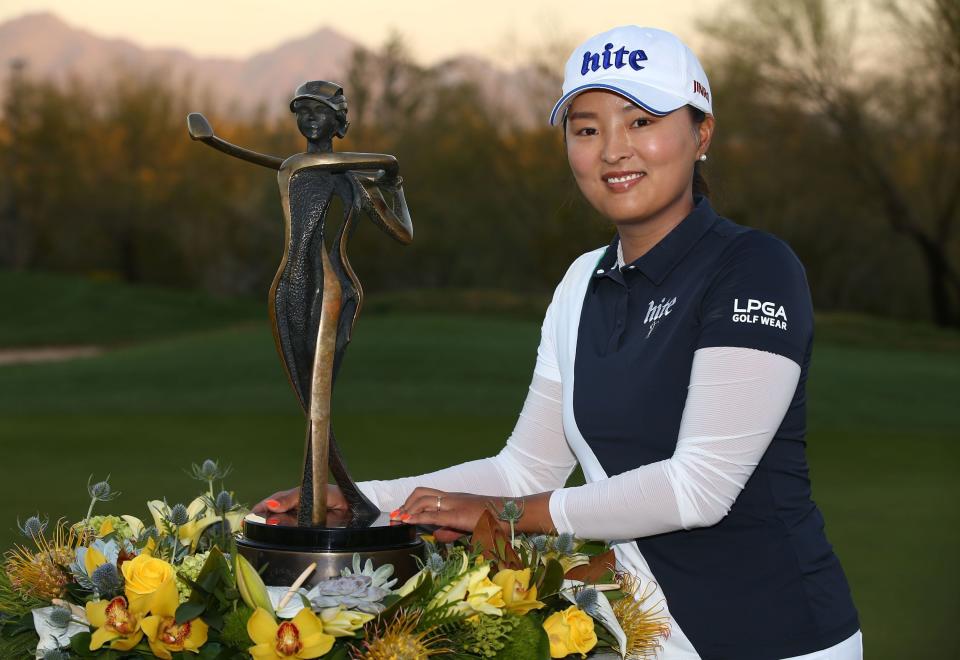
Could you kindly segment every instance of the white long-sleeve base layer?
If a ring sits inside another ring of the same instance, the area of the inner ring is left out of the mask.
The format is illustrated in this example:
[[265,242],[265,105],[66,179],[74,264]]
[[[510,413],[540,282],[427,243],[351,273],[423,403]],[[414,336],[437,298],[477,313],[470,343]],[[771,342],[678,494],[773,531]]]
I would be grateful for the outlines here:
[[577,461],[562,432],[561,384],[536,373],[517,423],[503,450],[494,457],[473,461],[419,476],[385,481],[361,482],[360,487],[383,510],[393,510],[402,504],[416,486],[496,496],[518,497],[552,490],[549,511],[558,532],[574,532],[578,537],[609,540],[633,538],[715,524],[726,515],[771,441],[793,398],[800,374],[800,366],[784,356],[748,348],[713,347],[696,350],[675,453],[670,458],[572,489],[563,487]]
[[[551,491],[550,515],[558,532],[571,532],[583,538],[619,540],[715,524],[725,516],[767,449],[792,400],[800,375],[800,366],[786,357],[749,348],[712,347],[696,350],[676,447],[673,457],[578,487],[563,488],[577,461],[563,434],[561,383],[535,372],[519,419],[503,450],[494,457],[469,462],[428,474],[394,480],[360,482],[359,487],[385,512],[399,507],[418,485],[449,491],[515,497]],[[803,660],[863,660],[860,633],[830,648],[802,656]],[[674,628],[674,635],[665,643],[664,658],[693,660],[699,657],[680,630]]]

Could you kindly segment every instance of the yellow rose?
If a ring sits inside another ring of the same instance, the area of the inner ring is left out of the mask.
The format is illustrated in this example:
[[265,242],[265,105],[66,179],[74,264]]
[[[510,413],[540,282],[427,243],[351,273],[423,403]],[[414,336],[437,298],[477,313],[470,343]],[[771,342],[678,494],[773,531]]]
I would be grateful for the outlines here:
[[176,596],[175,571],[168,562],[142,554],[131,560],[124,562],[121,567],[125,582],[125,591],[131,612],[142,613],[152,610],[152,605],[155,600],[169,597],[171,592]]
[[593,649],[597,642],[593,621],[590,616],[575,606],[572,606],[563,611],[554,613],[544,621],[543,626],[548,635],[550,644],[550,653],[552,658],[562,658],[572,653],[580,653],[582,657],[586,657],[586,653]]
[[537,586],[530,587],[531,569],[527,568],[522,570],[503,569],[496,573],[492,579],[493,583],[501,587],[506,611],[510,613],[523,616],[532,610],[541,608],[545,605],[537,600]]

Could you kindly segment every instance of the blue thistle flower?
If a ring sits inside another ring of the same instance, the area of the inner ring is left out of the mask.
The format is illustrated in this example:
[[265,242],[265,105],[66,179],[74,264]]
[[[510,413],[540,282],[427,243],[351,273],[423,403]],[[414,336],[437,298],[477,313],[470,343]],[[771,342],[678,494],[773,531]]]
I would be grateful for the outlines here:
[[30,517],[21,525],[18,519],[18,529],[27,538],[32,539],[42,537],[48,524],[48,519],[41,519],[38,514]]
[[94,571],[91,580],[98,594],[102,597],[111,597],[119,594],[122,588],[122,579],[115,565],[110,563],[105,563],[97,567]]
[[222,514],[231,510],[232,510],[235,505],[232,495],[230,492],[224,490],[218,493],[214,501],[214,508],[218,514]]
[[103,502],[111,501],[122,493],[113,491],[109,483],[110,474],[102,481],[91,484],[92,479],[92,475],[88,478],[87,489],[88,493],[93,500]]
[[444,568],[445,562],[442,556],[435,552],[430,554],[426,564],[426,567],[435,575],[442,572]]
[[71,611],[64,607],[56,607],[49,613],[49,622],[55,627],[59,629],[66,629],[73,619]]
[[166,520],[173,525],[178,526],[183,526],[190,522],[190,517],[186,506],[180,503],[178,503],[171,507],[170,511],[166,516]]
[[549,549],[551,541],[550,537],[546,535],[537,535],[530,538],[529,540],[533,548],[539,553],[546,553]]
[[582,588],[575,595],[575,599],[577,607],[588,614],[593,617],[597,614],[599,605],[598,600],[598,593],[595,589],[589,588]]
[[191,464],[191,469],[188,473],[191,477],[199,481],[208,483],[208,496],[213,498],[213,482],[217,479],[223,480],[232,470],[232,466],[228,466],[222,467],[219,462],[211,459],[206,459],[199,465],[195,464]]
[[565,555],[573,553],[575,545],[575,536],[567,531],[559,535],[554,543],[554,547],[557,552],[563,555]]

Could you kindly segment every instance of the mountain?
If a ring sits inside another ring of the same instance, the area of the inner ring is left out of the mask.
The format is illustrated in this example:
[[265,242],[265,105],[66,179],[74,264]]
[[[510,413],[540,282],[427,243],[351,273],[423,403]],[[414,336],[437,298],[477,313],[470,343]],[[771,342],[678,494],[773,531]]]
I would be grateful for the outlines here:
[[128,40],[104,38],[71,26],[49,13],[33,13],[0,24],[0,65],[5,65],[0,75],[4,78],[9,74],[9,65],[15,61],[24,62],[29,75],[61,81],[73,76],[96,82],[107,81],[118,68],[132,71],[157,70],[167,71],[174,80],[190,80],[198,86],[239,104],[241,108],[252,109],[262,102],[277,103],[285,110],[285,99],[299,83],[312,78],[342,79],[356,43],[332,29],[322,28],[309,35],[246,59],[201,58],[179,49],[145,49]]
[[[305,80],[324,79],[345,82],[350,58],[359,44],[331,28],[323,27],[307,35],[244,59],[198,57],[179,49],[146,49],[128,40],[106,38],[72,26],[50,13],[32,13],[0,23],[0,94],[14,62],[22,62],[29,76],[62,81],[75,76],[94,83],[107,83],[116,71],[166,71],[175,82],[189,81],[198,88],[208,90],[228,104],[248,112],[262,106],[270,113],[286,113],[288,100],[295,87]],[[450,84],[466,81],[474,82],[493,108],[502,108],[509,99],[521,99],[520,123],[542,122],[548,108],[531,109],[530,94],[538,78],[531,70],[504,71],[483,58],[463,55],[434,65],[440,80]]]

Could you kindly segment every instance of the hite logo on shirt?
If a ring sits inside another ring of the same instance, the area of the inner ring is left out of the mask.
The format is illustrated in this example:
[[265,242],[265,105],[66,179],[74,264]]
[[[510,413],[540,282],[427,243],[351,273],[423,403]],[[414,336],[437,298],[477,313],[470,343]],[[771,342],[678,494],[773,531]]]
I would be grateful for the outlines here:
[[[758,323],[783,330],[787,330],[787,316],[783,306],[779,306],[772,302],[766,302],[748,298],[745,303],[740,303],[739,299],[734,298],[732,321],[736,323]],[[755,314],[758,310],[761,314]]]
[[662,298],[658,305],[652,299],[649,303],[647,314],[645,315],[644,324],[651,323],[646,337],[650,336],[660,319],[670,314],[674,305],[676,304],[678,298],[674,297],[668,301],[666,298]]

